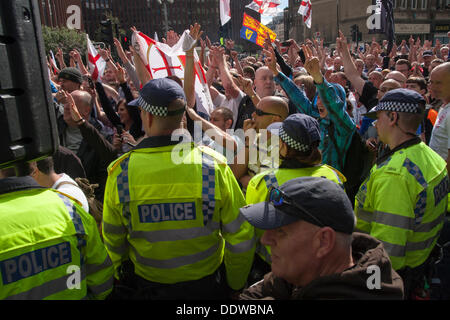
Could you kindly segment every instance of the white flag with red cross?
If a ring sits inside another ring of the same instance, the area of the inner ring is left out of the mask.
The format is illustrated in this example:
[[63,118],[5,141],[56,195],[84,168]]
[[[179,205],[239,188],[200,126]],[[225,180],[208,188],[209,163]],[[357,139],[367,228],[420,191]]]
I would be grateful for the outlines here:
[[94,81],[98,81],[100,82],[106,67],[106,63],[105,61],[100,55],[95,48],[90,40],[88,34],[87,37],[88,59],[88,67]]
[[[163,78],[169,76],[176,76],[184,82],[184,71],[186,63],[186,55],[183,49],[183,43],[186,36],[188,36],[186,32],[182,35],[177,43],[172,47],[166,44],[155,41],[141,32],[133,32],[132,45],[141,58],[150,74],[152,79]],[[206,73],[201,64],[198,56],[196,50],[194,50],[195,93],[196,97],[196,101],[197,113],[209,116],[214,109],[208,86],[207,87]]]
[[281,12],[278,7],[281,3],[281,0],[254,0],[245,7],[248,8],[258,12],[262,15],[266,15],[273,16]]
[[221,24],[222,26],[226,24],[231,18],[230,1],[231,0],[220,0],[220,16]]
[[303,16],[304,23],[305,23],[308,28],[311,28],[312,16],[312,8],[311,1],[309,0],[303,0],[300,5],[298,13]]

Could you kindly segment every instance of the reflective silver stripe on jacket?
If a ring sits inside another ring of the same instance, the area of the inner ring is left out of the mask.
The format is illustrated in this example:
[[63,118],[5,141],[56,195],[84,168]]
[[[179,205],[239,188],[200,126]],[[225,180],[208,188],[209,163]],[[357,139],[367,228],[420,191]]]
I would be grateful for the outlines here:
[[[69,289],[67,283],[70,274],[56,279],[48,281],[25,292],[10,296],[4,300],[41,300],[47,297]],[[81,269],[81,283],[85,280],[86,275],[83,269]],[[72,289],[76,292],[81,291],[77,289]]]
[[162,269],[171,269],[193,264],[203,260],[211,256],[216,253],[221,246],[221,242],[217,242],[211,247],[204,251],[189,255],[177,257],[165,260],[155,259],[143,257],[139,254],[135,248],[133,248],[136,258],[137,262],[145,266],[150,267]]

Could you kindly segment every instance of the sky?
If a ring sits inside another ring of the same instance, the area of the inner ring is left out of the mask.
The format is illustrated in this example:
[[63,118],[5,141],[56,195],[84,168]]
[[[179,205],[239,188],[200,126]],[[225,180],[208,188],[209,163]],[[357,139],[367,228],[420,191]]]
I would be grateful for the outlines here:
[[[289,0],[282,0],[280,5],[278,7],[281,11],[288,6],[288,4]],[[272,19],[272,17],[263,15],[261,19],[262,23],[265,24],[269,23]]]

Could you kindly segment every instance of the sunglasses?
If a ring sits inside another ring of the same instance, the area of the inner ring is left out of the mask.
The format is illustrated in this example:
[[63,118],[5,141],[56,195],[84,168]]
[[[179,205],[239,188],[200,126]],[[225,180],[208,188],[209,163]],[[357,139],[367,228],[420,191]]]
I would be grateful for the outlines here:
[[[269,200],[276,208],[281,206],[286,205],[292,208],[295,208],[299,210],[304,214],[305,214],[315,222],[315,224],[321,227],[325,227],[325,224],[317,218],[302,206],[296,202],[281,190],[275,187],[271,187],[269,194]],[[302,216],[282,211],[285,213],[297,217],[301,218]]]
[[269,115],[272,116],[277,116],[281,118],[281,116],[277,114],[269,113],[263,111],[257,108],[255,108],[255,111],[256,115],[261,116]]

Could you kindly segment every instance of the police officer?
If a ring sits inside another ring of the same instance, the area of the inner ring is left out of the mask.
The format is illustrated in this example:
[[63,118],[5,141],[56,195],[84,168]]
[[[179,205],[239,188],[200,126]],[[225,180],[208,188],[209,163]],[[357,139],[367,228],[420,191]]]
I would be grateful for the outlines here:
[[104,299],[110,294],[113,284],[113,266],[100,237],[94,218],[84,211],[81,205],[67,196],[54,190],[40,187],[30,176],[16,177],[8,170],[0,170],[0,282],[0,299],[26,300],[55,299],[59,300],[98,299]]
[[[279,137],[279,153],[281,160],[279,168],[271,169],[258,174],[251,179],[247,188],[246,197],[247,204],[253,204],[266,201],[270,190],[279,186],[292,179],[305,176],[325,177],[341,185],[345,182],[345,177],[337,170],[327,165],[321,165],[322,159],[322,155],[318,148],[321,140],[320,130],[318,121],[307,115],[298,113],[289,116],[283,122],[279,122],[269,125],[268,130],[270,134]],[[249,279],[249,283],[253,282],[270,270],[271,257],[270,256],[270,247],[262,245],[259,240],[264,230],[255,229],[258,240],[256,250],[257,254],[252,272],[253,279]],[[271,141],[276,141],[273,137],[271,137]],[[259,261],[260,257],[265,262]]]
[[[117,272],[116,276],[124,286],[134,288],[137,298],[164,299],[219,299],[227,297],[229,288],[238,290],[244,287],[253,259],[255,244],[253,227],[239,213],[239,208],[245,205],[244,197],[224,157],[209,148],[197,147],[190,142],[180,141],[174,132],[180,127],[186,104],[183,88],[173,80],[165,78],[150,80],[140,92],[140,97],[131,104],[140,107],[142,121],[147,137],[131,151],[110,165],[105,194],[103,222],[104,241]],[[131,260],[131,272],[126,261]]]
[[424,290],[425,282],[424,277],[432,263],[433,255],[431,254],[442,228],[447,206],[448,188],[448,176],[445,161],[416,136],[417,129],[423,118],[425,107],[425,101],[421,95],[414,91],[406,89],[397,89],[388,92],[380,101],[374,111],[366,115],[377,118],[376,127],[380,140],[389,146],[390,151],[377,160],[368,177],[361,186],[355,201],[355,208],[357,219],[357,229],[370,234],[382,241],[391,259],[394,268],[404,278],[405,288],[405,297],[410,298],[422,298],[428,294]]

